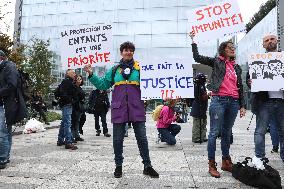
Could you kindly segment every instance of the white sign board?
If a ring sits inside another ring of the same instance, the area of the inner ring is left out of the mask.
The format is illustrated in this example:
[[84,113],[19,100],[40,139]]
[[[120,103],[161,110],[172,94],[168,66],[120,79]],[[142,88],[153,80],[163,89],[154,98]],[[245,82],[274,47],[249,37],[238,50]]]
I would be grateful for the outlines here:
[[194,98],[194,94],[193,73],[192,64],[190,59],[162,59],[158,60],[154,60],[150,63],[146,64],[147,63],[140,63],[140,76],[141,100],[159,99],[163,99],[167,97],[175,99],[180,98]]
[[112,26],[108,24],[101,24],[103,25],[87,26],[83,26],[69,29],[61,32],[61,36],[60,40],[61,46],[61,61],[63,69],[72,69],[81,68],[90,63],[93,67],[96,66],[103,66],[107,64],[114,64],[113,57],[113,53],[112,30]]
[[275,91],[284,90],[284,52],[270,52],[268,53],[255,53],[250,55],[248,59],[249,59],[249,69],[250,77],[252,80],[251,92],[266,91]]
[[243,17],[241,13],[238,5],[237,0],[226,0],[218,3],[198,8],[188,11],[188,16],[189,32],[194,32],[196,36],[195,38],[196,42],[209,41],[207,40],[216,39],[222,37],[232,36],[240,32],[245,32],[245,25],[243,19]]

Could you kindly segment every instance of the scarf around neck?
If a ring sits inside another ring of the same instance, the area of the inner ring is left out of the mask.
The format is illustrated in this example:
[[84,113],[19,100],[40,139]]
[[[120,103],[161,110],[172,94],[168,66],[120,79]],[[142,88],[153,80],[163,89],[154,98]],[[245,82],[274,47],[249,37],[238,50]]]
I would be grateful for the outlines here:
[[134,69],[134,59],[132,59],[128,61],[123,61],[123,59],[121,59],[119,65],[120,63],[120,69],[121,67],[122,71],[121,73],[124,79],[127,80],[128,80],[131,74],[133,69]]

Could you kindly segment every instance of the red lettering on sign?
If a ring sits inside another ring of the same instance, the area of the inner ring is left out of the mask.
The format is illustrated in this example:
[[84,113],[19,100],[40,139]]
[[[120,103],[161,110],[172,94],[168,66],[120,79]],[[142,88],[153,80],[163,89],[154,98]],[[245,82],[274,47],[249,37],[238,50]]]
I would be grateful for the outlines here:
[[110,62],[109,55],[110,57],[110,52],[99,53],[97,52],[96,51],[95,56],[91,54],[92,55],[85,56],[79,55],[79,57],[68,57],[67,59],[68,67],[70,67],[78,65],[85,65],[89,64],[102,63],[102,62],[106,63]]

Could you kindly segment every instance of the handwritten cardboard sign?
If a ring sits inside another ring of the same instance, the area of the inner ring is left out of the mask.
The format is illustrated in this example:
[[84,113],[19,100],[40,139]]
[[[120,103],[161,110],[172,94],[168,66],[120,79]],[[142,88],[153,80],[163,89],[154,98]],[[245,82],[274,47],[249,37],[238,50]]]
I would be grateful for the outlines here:
[[188,11],[188,16],[189,32],[193,31],[196,35],[195,40],[198,42],[207,41],[212,39],[216,39],[221,37],[230,36],[234,35],[240,32],[245,32],[245,25],[243,19],[243,17],[241,13],[238,5],[237,0],[226,0],[219,3],[213,4]]
[[70,69],[81,68],[90,63],[93,66],[103,66],[107,64],[113,64],[113,57],[112,26],[109,24],[101,24],[103,25],[87,26],[75,27],[61,32],[61,36],[60,40],[61,46],[61,60],[63,69]]
[[140,80],[141,96],[142,100],[157,99],[163,99],[167,97],[175,99],[180,98],[194,98],[193,72],[191,60],[189,59],[161,59],[159,60],[153,60],[153,62],[147,64],[145,63],[140,63],[141,73]]
[[284,90],[284,52],[270,52],[268,53],[254,53],[249,56],[249,69],[250,77],[252,80],[251,92],[266,91],[275,91]]

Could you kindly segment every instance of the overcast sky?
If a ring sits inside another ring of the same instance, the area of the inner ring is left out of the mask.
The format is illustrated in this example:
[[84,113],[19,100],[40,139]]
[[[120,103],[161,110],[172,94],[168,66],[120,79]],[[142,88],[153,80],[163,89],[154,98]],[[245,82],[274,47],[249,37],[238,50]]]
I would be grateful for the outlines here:
[[[238,0],[240,8],[244,18],[245,23],[249,22],[249,21],[254,14],[259,10],[260,5],[268,1],[266,0]],[[13,34],[13,30],[14,24],[13,26],[14,14],[15,0],[0,0],[0,5],[4,5],[5,3],[10,2],[5,8],[4,11],[2,8],[1,12],[11,12],[13,13],[8,13],[6,17],[4,19],[5,22],[10,25],[9,35],[11,35]],[[4,32],[2,33],[7,33],[6,29],[6,25],[1,21],[0,22],[0,31]],[[134,1],[136,0],[132,0]],[[199,0],[201,1],[203,0]]]

